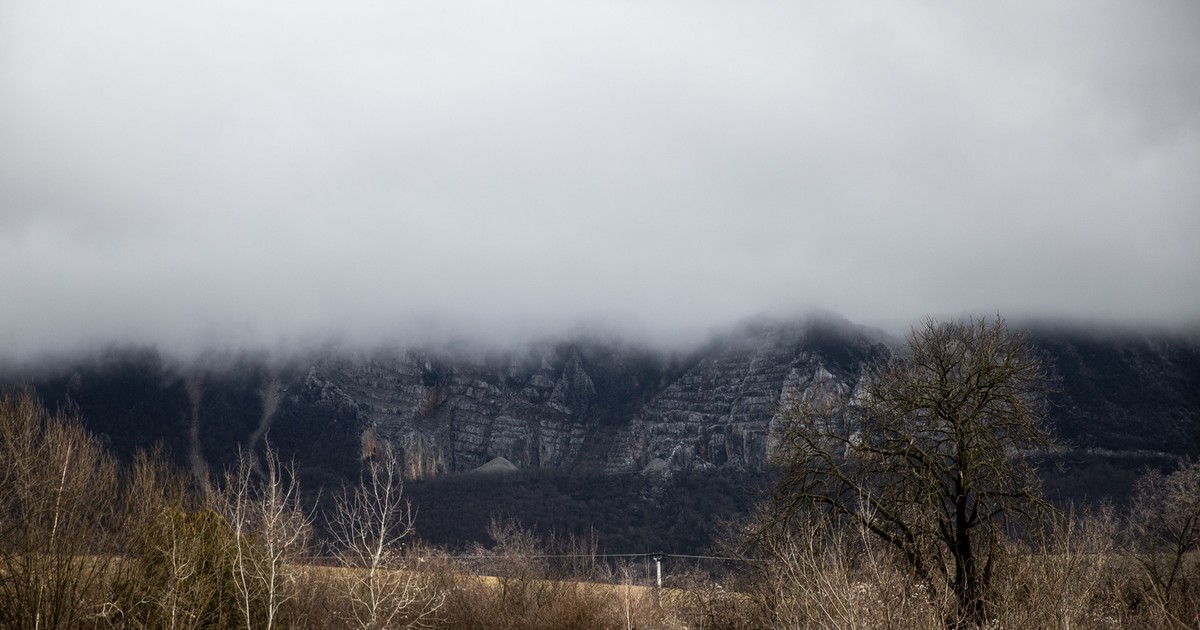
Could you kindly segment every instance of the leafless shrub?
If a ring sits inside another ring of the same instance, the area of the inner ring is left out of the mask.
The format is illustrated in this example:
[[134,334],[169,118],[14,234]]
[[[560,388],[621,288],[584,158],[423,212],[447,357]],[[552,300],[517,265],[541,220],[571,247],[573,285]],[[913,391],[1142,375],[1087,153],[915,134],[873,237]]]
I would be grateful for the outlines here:
[[1007,561],[997,576],[991,608],[996,625],[1006,628],[1043,628],[1048,630],[1082,628],[1100,629],[1129,627],[1130,620],[1122,604],[1122,588],[1127,576],[1115,545],[1118,523],[1112,506],[1101,506],[1085,513],[1073,509],[1049,515],[1045,529],[1031,536],[1027,544],[1009,543]]
[[0,396],[0,628],[75,628],[94,618],[116,563],[114,554],[121,515],[118,499],[119,479],[117,463],[71,413],[49,413],[29,389]]
[[[476,548],[470,554],[478,559],[466,567],[452,565],[446,580],[449,587],[442,627],[460,629],[534,630],[604,628],[677,628],[670,613],[659,607],[653,589],[633,584],[632,571],[626,574],[626,580],[613,585],[614,574],[595,557],[594,540],[588,538],[544,541],[534,532],[510,520],[495,519],[488,530],[494,541],[492,549]],[[561,556],[570,556],[570,566],[554,566]]]
[[616,595],[617,627],[627,630],[652,627],[668,628],[675,625],[671,615],[665,615],[658,597],[647,585],[638,583],[637,576],[638,572],[630,561],[621,564],[617,570],[618,584]]
[[714,582],[706,576],[697,576],[693,579],[672,580],[686,584],[684,588],[668,589],[662,596],[662,607],[669,610],[672,616],[678,619],[684,627],[711,630],[751,630],[770,626],[766,609],[753,595],[757,582],[748,582],[741,584],[741,588],[727,588],[725,584]]
[[1122,540],[1127,557],[1140,568],[1140,589],[1134,605],[1153,610],[1160,617],[1164,627],[1195,627],[1200,620],[1200,460],[1188,460],[1168,476],[1151,470],[1138,481],[1126,521],[1125,535]]
[[788,527],[775,527],[757,537],[757,549],[766,562],[759,565],[757,585],[750,593],[760,605],[762,617],[769,626],[799,628],[939,628],[957,613],[953,594],[949,588],[932,588],[927,583],[912,580],[902,559],[895,557],[895,551],[882,544],[868,532],[830,519],[813,515]]

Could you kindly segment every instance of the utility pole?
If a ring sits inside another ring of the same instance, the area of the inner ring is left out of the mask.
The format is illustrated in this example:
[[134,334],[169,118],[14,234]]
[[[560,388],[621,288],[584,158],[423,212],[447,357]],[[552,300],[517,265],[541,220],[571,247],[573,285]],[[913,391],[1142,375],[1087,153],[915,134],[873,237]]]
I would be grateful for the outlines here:
[[656,585],[658,590],[661,591],[662,585],[662,573],[661,562],[665,554],[661,552],[655,552],[652,557],[656,565]]

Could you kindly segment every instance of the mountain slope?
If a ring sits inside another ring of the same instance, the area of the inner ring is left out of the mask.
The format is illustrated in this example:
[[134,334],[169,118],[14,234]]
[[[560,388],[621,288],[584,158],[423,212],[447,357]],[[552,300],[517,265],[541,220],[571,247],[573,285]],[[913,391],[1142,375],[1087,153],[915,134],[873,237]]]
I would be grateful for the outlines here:
[[[659,459],[672,471],[723,470],[761,472],[767,469],[775,407],[782,398],[816,387],[851,392],[869,363],[887,356],[896,341],[875,330],[828,317],[794,321],[759,321],[740,327],[691,352],[671,354],[610,341],[577,340],[537,344],[515,351],[473,354],[410,349],[324,356],[280,364],[247,357],[205,367],[171,365],[151,350],[113,351],[88,360],[5,377],[7,383],[31,382],[50,405],[77,404],[90,427],[103,434],[124,458],[136,448],[160,442],[191,468],[228,465],[238,445],[254,449],[265,435],[320,485],[355,477],[359,461],[384,439],[401,447],[410,479],[428,479],[468,471],[501,456],[522,470],[550,469],[587,475],[635,473]],[[1031,338],[1061,386],[1052,399],[1053,432],[1080,457],[1169,457],[1200,454],[1200,347],[1194,339],[1169,335],[1105,334],[1045,326],[1031,328]]]

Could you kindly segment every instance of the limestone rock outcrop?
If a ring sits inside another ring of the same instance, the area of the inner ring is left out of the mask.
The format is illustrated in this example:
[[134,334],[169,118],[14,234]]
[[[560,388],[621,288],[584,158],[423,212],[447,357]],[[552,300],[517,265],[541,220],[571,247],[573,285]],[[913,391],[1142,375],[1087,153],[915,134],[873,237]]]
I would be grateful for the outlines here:
[[798,323],[764,323],[747,327],[686,356],[669,357],[637,348],[585,343],[566,343],[508,356],[440,357],[412,350],[327,360],[313,367],[307,378],[319,380],[323,395],[345,397],[345,404],[355,406],[376,437],[401,446],[410,476],[419,477],[472,470],[500,456],[520,468],[577,468],[614,473],[639,471],[658,458],[675,470],[727,467],[755,470],[767,465],[778,402],[813,387],[850,390],[856,385],[865,363],[888,352],[881,336],[839,321],[812,320]]

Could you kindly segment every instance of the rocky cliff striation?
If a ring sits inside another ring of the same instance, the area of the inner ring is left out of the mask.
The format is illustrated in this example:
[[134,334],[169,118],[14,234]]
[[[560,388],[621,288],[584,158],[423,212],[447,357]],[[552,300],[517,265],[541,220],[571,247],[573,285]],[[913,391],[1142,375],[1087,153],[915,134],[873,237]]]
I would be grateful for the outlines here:
[[[886,356],[896,341],[877,331],[825,316],[799,321],[764,321],[748,324],[695,350],[671,354],[611,341],[579,340],[537,344],[509,352],[474,353],[403,349],[318,357],[288,366],[241,358],[234,366],[183,369],[166,363],[151,351],[117,354],[33,374],[10,375],[7,380],[33,382],[50,404],[76,403],[93,429],[105,434],[122,454],[156,442],[167,444],[183,462],[199,469],[198,459],[224,466],[237,446],[254,447],[269,438],[308,473],[332,481],[354,475],[359,461],[386,440],[401,448],[410,478],[427,478],[472,470],[500,456],[520,469],[550,469],[609,474],[643,471],[763,470],[769,465],[778,404],[789,397],[823,391],[851,395],[870,363]],[[1105,335],[1041,327],[1032,336],[1061,385],[1052,402],[1055,430],[1065,442],[1081,451],[1132,451],[1187,455],[1200,454],[1200,347],[1194,339],[1159,335]]]
[[685,356],[667,357],[645,350],[584,342],[557,344],[540,350],[502,356],[448,359],[417,351],[385,353],[351,359],[334,359],[319,363],[309,371],[310,386],[335,391],[361,410],[363,424],[377,436],[402,447],[412,477],[470,470],[500,456],[522,468],[570,468],[613,473],[638,471],[656,458],[676,471],[722,467],[757,471],[767,467],[778,402],[812,388],[840,388],[848,392],[856,386],[866,363],[887,354],[882,335],[841,322],[815,320],[797,323],[762,323],[746,327]]

